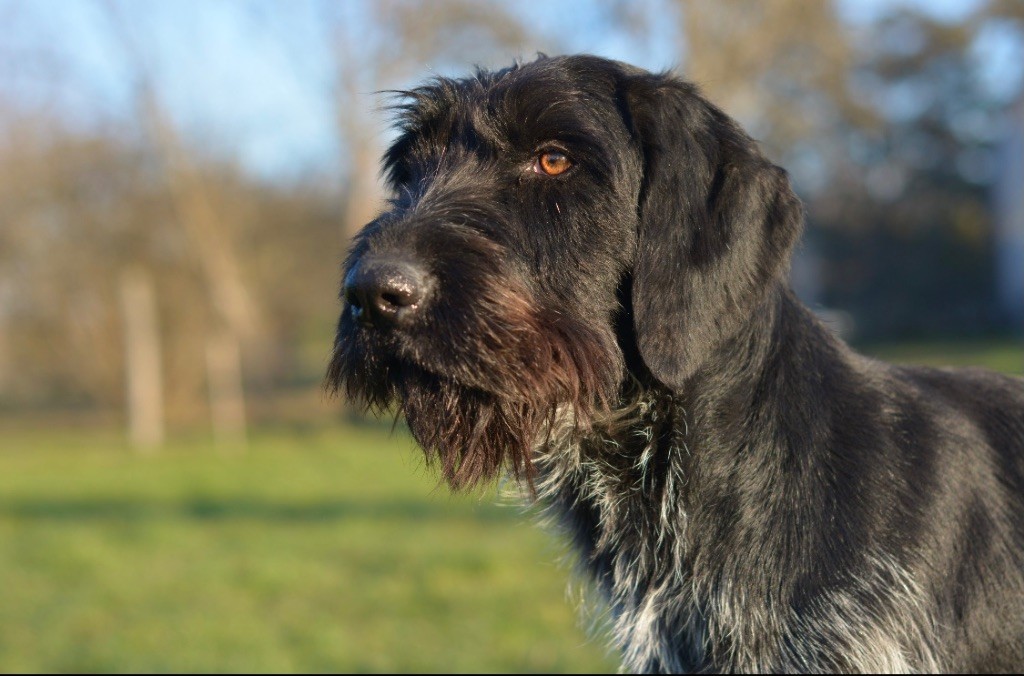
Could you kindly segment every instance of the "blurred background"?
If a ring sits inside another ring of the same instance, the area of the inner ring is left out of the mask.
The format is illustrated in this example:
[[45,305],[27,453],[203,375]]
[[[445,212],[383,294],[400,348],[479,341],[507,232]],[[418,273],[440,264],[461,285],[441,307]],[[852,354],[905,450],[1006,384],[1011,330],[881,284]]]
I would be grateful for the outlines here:
[[750,130],[776,162],[788,168],[807,207],[809,227],[792,272],[797,291],[860,349],[887,359],[936,364],[973,364],[1024,374],[1024,0],[563,0],[557,3],[360,0],[0,0],[0,580],[0,671],[608,671],[616,667],[601,636],[587,638],[558,541],[490,492],[455,499],[439,488],[400,426],[361,418],[320,390],[338,310],[339,267],[348,239],[375,211],[381,199],[376,162],[390,134],[378,90],[406,87],[426,78],[548,53],[591,52],[657,70],[674,66]]

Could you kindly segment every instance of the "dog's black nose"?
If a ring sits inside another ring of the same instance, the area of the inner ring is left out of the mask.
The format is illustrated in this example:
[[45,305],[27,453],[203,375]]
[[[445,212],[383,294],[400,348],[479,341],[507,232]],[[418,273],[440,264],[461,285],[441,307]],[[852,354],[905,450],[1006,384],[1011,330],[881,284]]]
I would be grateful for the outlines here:
[[344,295],[354,318],[362,324],[379,328],[399,327],[408,323],[417,315],[427,297],[430,285],[428,275],[422,268],[404,261],[372,259],[360,261],[347,275],[344,284]]

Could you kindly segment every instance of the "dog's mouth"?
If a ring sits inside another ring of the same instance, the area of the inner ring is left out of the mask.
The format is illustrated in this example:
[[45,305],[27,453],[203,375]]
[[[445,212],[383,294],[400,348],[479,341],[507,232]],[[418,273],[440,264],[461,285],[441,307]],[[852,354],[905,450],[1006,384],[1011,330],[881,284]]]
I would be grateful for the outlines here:
[[[513,400],[523,398],[520,389],[514,385],[526,381],[527,367],[507,365],[511,355],[497,356],[462,345],[453,335],[441,335],[425,327],[407,333],[383,332],[343,319],[340,326],[327,379],[330,388],[344,393],[352,401],[364,404],[369,408],[384,410],[400,397],[406,383],[432,381],[449,383],[455,387]],[[506,364],[506,368],[495,368],[502,363]]]
[[369,356],[359,359],[341,347],[332,361],[328,377],[328,387],[342,391],[349,400],[360,407],[378,414],[394,413],[404,418],[411,433],[425,452],[428,463],[438,465],[443,480],[454,490],[469,488],[495,478],[504,470],[518,480],[532,483],[534,471],[530,456],[551,405],[531,403],[468,384],[447,375],[424,368],[412,361],[392,356],[383,359]]
[[559,411],[570,407],[575,413],[575,424],[583,428],[596,413],[611,406],[621,375],[621,358],[611,334],[605,335],[563,315],[549,316],[534,312],[520,316],[515,324],[504,320],[501,332],[479,328],[486,320],[451,328],[451,332],[423,331],[408,335],[384,334],[358,326],[343,315],[327,377],[327,388],[341,392],[354,404],[377,413],[399,411],[429,460],[437,463],[444,480],[454,489],[468,488],[496,478],[503,470],[529,484],[535,475],[531,457],[555,422]]

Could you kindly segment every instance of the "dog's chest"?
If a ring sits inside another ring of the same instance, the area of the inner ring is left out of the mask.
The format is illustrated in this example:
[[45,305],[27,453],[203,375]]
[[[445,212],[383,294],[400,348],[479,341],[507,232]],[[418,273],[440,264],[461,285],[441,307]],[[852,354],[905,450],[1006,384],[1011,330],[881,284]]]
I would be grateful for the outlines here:
[[628,436],[597,438],[550,447],[538,464],[540,470],[539,495],[546,514],[569,535],[577,551],[581,568],[595,583],[608,607],[615,642],[622,652],[624,670],[641,672],[690,671],[704,667],[707,627],[696,601],[687,555],[687,519],[682,492],[685,486],[685,449],[658,435],[652,425],[634,428]]
[[[607,603],[614,642],[621,652],[624,671],[647,673],[778,670],[896,672],[919,669],[935,671],[939,663],[930,642],[935,634],[932,618],[922,613],[921,591],[909,572],[887,557],[868,557],[863,575],[821,593],[814,605],[799,613],[788,606],[775,608],[763,593],[768,568],[749,566],[738,576],[717,558],[701,554],[702,513],[686,510],[694,500],[688,493],[693,467],[687,448],[638,426],[640,438],[602,439],[558,445],[539,458],[538,494],[545,514],[566,532],[577,551],[580,565]],[[763,560],[779,559],[767,550],[755,548]]]

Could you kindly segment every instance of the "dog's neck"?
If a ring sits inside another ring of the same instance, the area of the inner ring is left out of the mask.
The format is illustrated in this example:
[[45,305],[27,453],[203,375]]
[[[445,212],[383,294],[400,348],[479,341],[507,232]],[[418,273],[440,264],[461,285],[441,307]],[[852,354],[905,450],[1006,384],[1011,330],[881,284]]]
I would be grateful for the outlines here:
[[804,400],[767,397],[771,391],[781,391],[792,396],[805,393],[812,399],[822,379],[839,370],[847,370],[854,355],[788,288],[780,285],[765,300],[736,334],[717,348],[686,383],[672,394],[687,411],[693,441],[700,445],[713,440],[716,446],[743,446],[748,444],[750,435],[765,431],[765,426],[775,426],[780,416],[788,417],[800,411],[785,410],[786,402]]
[[[573,411],[568,412],[537,451],[535,459],[539,472],[538,495],[556,511],[569,515],[574,538],[585,558],[625,542],[629,534],[639,559],[664,558],[655,548],[691,546],[681,529],[698,511],[718,482],[735,469],[745,449],[762,448],[757,437],[771,437],[780,417],[792,412],[771,410],[780,399],[766,396],[766,389],[799,388],[802,379],[816,376],[800,368],[803,363],[827,362],[841,357],[815,354],[825,342],[828,349],[840,350],[841,344],[831,336],[808,338],[802,333],[827,333],[788,290],[780,286],[737,334],[723,344],[679,391],[673,391],[642,373],[630,379],[622,391],[620,408],[581,433],[573,426]],[[784,327],[793,325],[793,314],[800,315],[801,331],[786,333]]]
[[[777,502],[788,491],[813,491],[821,483],[805,480],[816,472],[814,457],[795,458],[783,430],[814,430],[813,412],[785,402],[805,402],[848,361],[848,350],[786,289],[780,286],[734,337],[723,344],[678,392],[657,384],[632,382],[625,392],[621,411],[596,424],[590,434],[556,434],[538,455],[538,492],[547,513],[563,526],[574,543],[582,566],[610,601],[626,663],[643,670],[655,659],[681,669],[698,668],[704,658],[708,596],[712,587],[731,584],[725,552],[739,541],[750,547],[760,546],[775,510],[789,508]],[[652,657],[657,624],[689,628],[690,653]],[[779,582],[766,576],[754,583],[777,588]],[[737,633],[751,625],[735,622]],[[653,635],[638,635],[646,625]],[[717,621],[731,621],[719,612]]]

